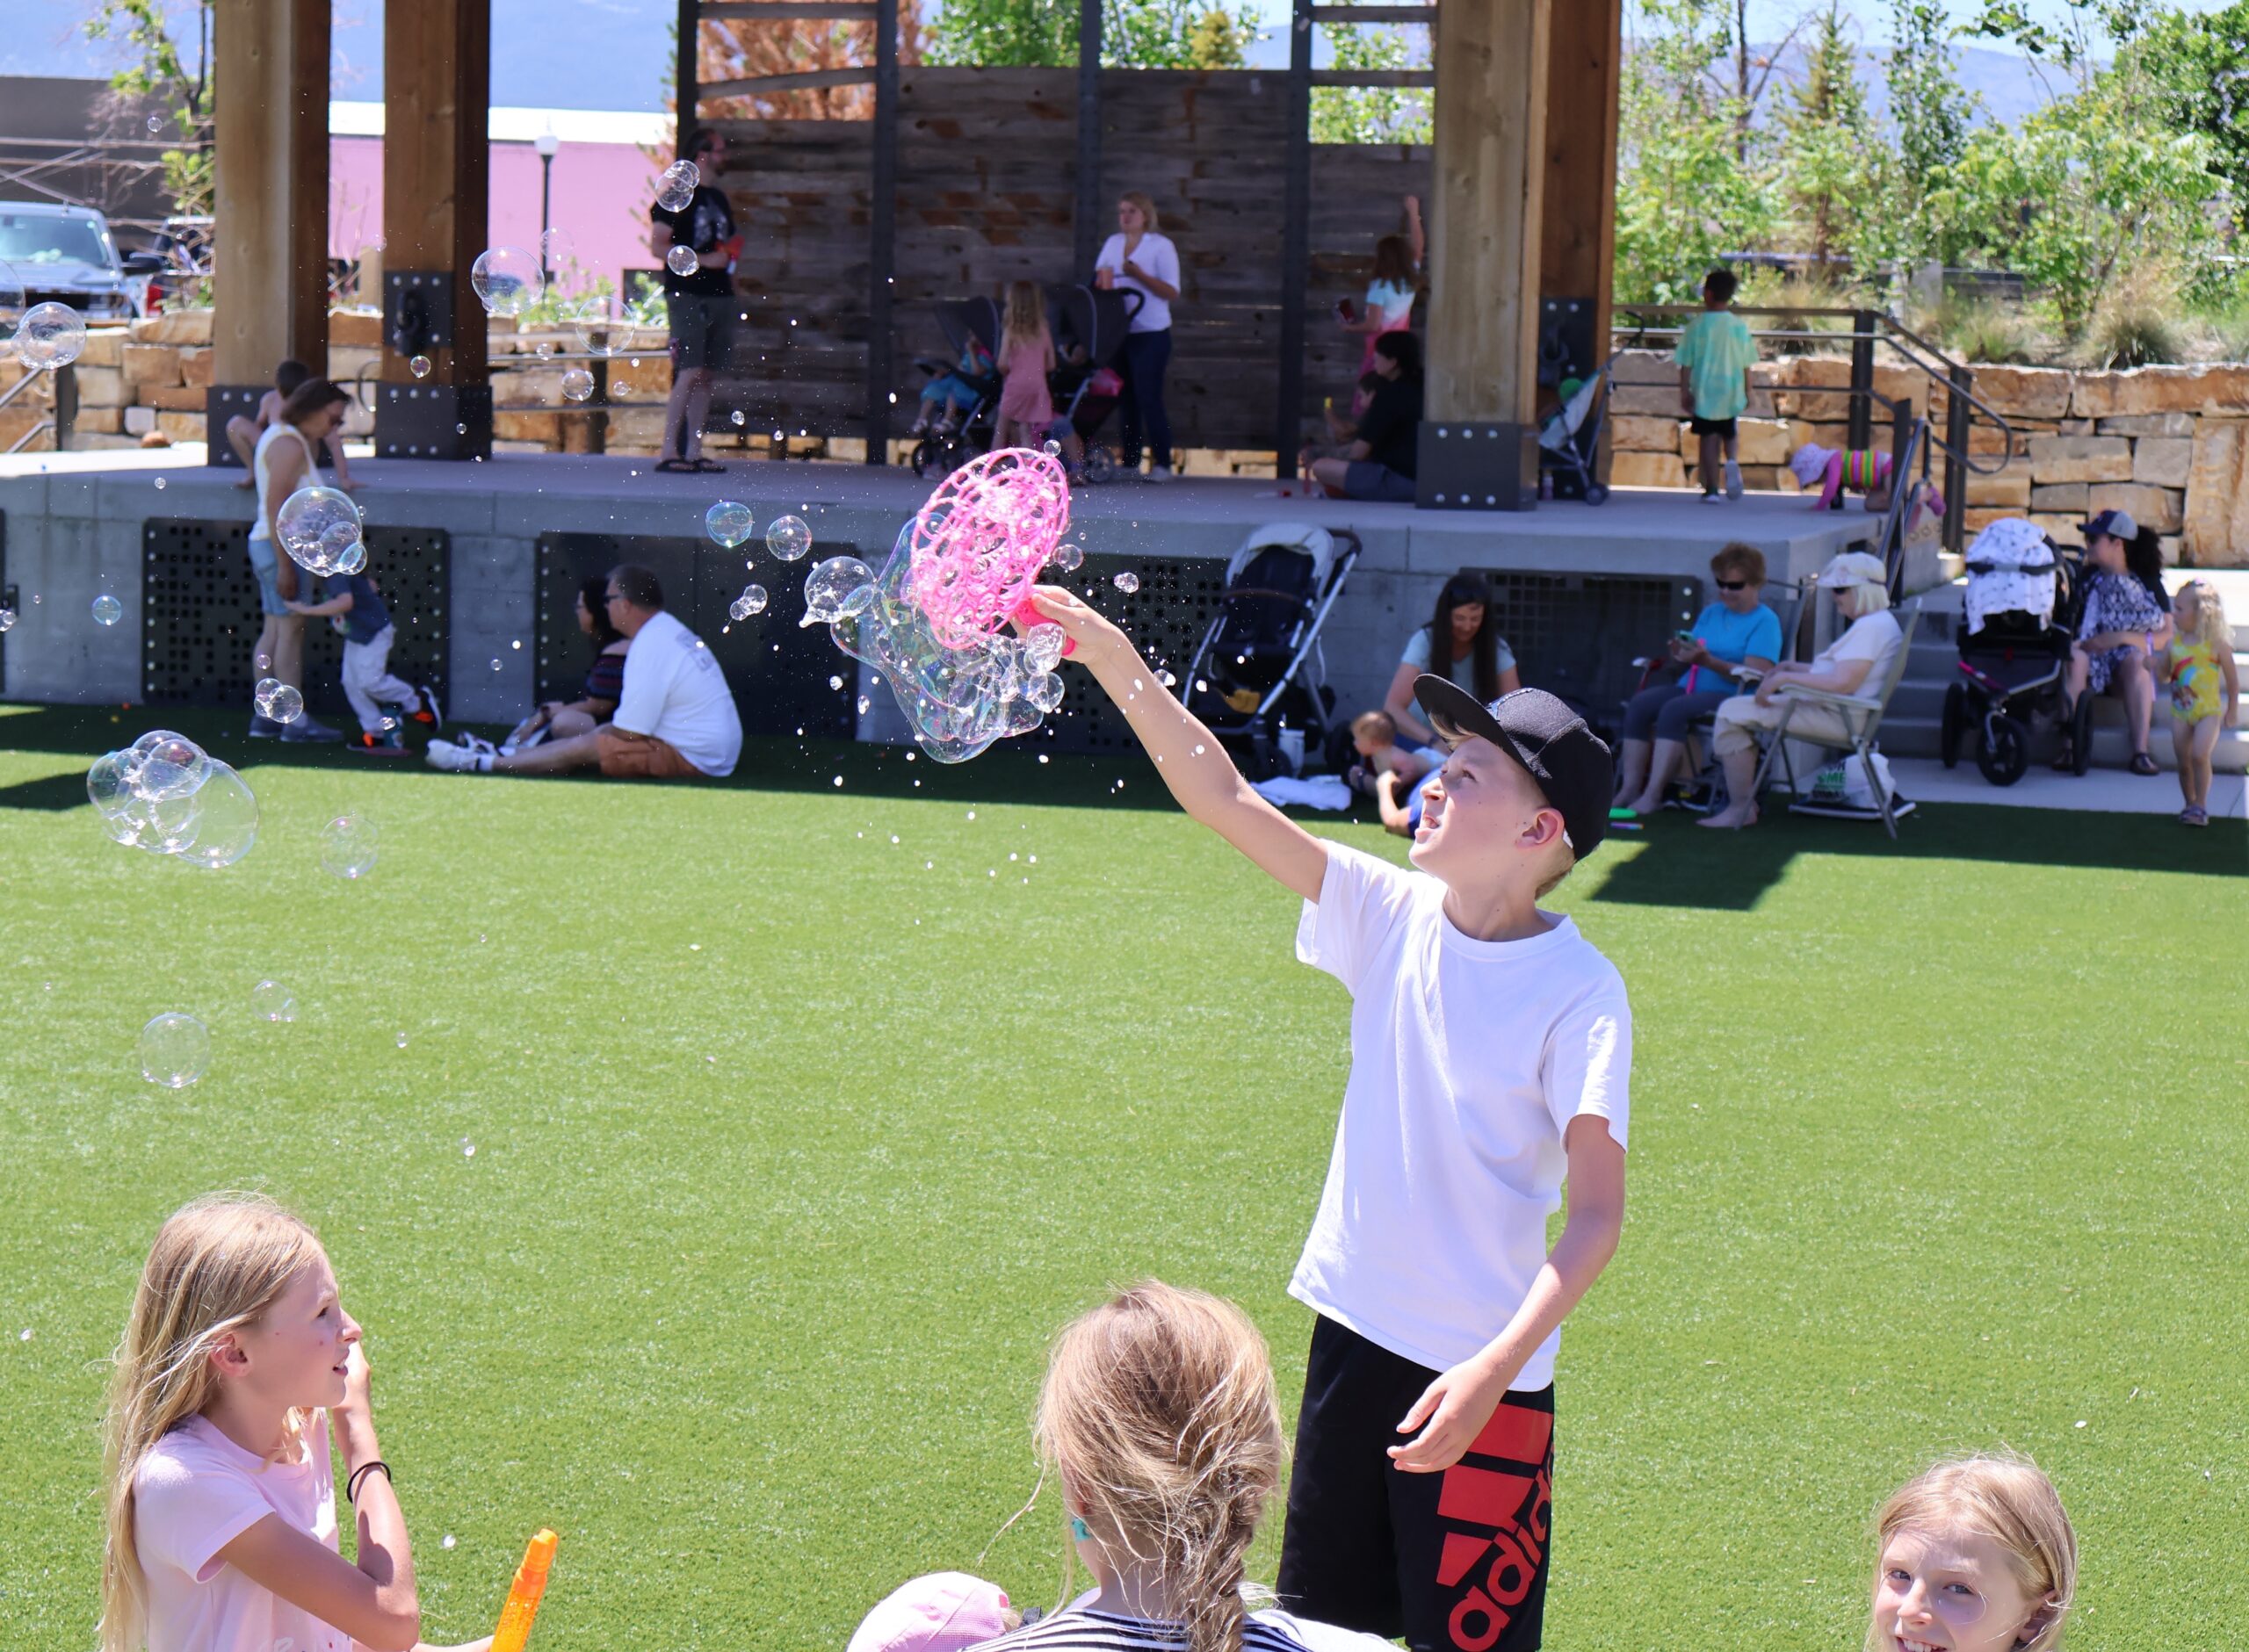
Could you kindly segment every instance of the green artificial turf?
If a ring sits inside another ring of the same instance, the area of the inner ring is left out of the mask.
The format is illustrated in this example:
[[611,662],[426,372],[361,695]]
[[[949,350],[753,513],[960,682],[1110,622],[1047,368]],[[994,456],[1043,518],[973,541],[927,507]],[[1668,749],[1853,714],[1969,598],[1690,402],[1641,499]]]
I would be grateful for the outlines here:
[[[1110,1284],[1151,1273],[1237,1298],[1268,1331],[1292,1419],[1310,1318],[1284,1291],[1323,1174],[1349,1052],[1342,989],[1291,957],[1294,901],[1169,809],[1145,763],[997,752],[956,770],[860,748],[756,745],[727,787],[495,781],[283,754],[231,740],[265,810],[257,851],[213,875],[108,844],[83,803],[83,767],[152,716],[13,711],[0,733],[0,1646],[87,1646],[96,1605],[102,1374],[147,1243],[170,1208],[213,1187],[270,1189],[317,1223],[371,1342],[379,1425],[414,1530],[430,1639],[488,1630],[525,1536],[544,1523],[564,1535],[538,1640],[545,1652],[837,1648],[872,1599],[919,1570],[970,1568],[1043,1605],[1060,1581],[1056,1500],[995,1538],[1035,1483],[1027,1422],[1049,1337]],[[2239,826],[1930,806],[1892,850],[1875,827],[1784,818],[1722,837],[1670,816],[1602,849],[1555,897],[1625,973],[1637,1021],[1630,1214],[1622,1252],[1565,1331],[1551,1646],[1560,1649],[1853,1648],[1863,1625],[1874,1504],[1935,1454],[2004,1444],[2035,1454],[2060,1482],[2085,1547],[2081,1643],[2109,1652],[2174,1652],[2249,1618],[2241,1434],[2249,1140],[2238,1022],[2245,839]],[[210,1023],[209,1074],[177,1093],[141,1079],[137,1029],[173,1008]],[[380,862],[358,884],[322,870],[318,827],[347,806],[380,823]],[[294,1025],[253,1025],[248,995],[266,977],[294,991]],[[1396,855],[1370,826],[1319,828]]]

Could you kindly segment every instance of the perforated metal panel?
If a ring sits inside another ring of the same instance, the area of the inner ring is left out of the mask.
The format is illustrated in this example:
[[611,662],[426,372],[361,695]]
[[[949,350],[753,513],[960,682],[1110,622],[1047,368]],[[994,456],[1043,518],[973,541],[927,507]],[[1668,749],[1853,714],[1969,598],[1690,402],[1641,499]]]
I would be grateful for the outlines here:
[[1501,630],[1517,658],[1522,681],[1567,698],[1598,721],[1614,725],[1620,705],[1638,687],[1639,673],[1631,660],[1654,651],[1664,639],[1690,624],[1703,601],[1699,582],[1664,577],[1548,574],[1480,569],[1492,588]]
[[[822,537],[809,559],[788,564],[756,553],[756,573],[743,566],[756,544],[732,552],[701,539],[552,532],[539,537],[536,645],[539,698],[570,701],[581,697],[593,650],[575,623],[575,603],[581,583],[626,561],[652,568],[663,587],[667,608],[707,645],[724,671],[747,733],[850,739],[855,728],[856,665],[833,647],[826,627],[800,628],[803,579],[819,558],[867,554],[857,546]],[[734,622],[727,610],[744,585],[754,581],[768,588],[769,607],[746,622]],[[846,687],[831,690],[828,679],[841,675]]]
[[[247,549],[248,524],[237,522],[156,518],[144,524],[143,699],[151,705],[249,706],[257,674],[251,657],[264,623]],[[450,539],[443,530],[369,526],[364,532],[369,566],[397,631],[389,668],[409,682],[431,683],[445,696],[450,582]],[[306,621],[305,693],[311,711],[324,718],[351,715],[340,687],[343,638],[324,620]],[[300,574],[300,592],[319,583]]]
[[[1217,610],[1224,589],[1226,559],[1219,558],[1143,559],[1124,555],[1089,555],[1067,582],[1081,597],[1126,631],[1152,667],[1182,673]],[[1062,674],[1067,689],[1062,706],[1031,739],[1048,741],[1053,749],[1081,753],[1139,749],[1124,719],[1086,672],[1073,669]],[[1131,595],[1115,588],[1114,576],[1128,570],[1139,578],[1139,589]]]

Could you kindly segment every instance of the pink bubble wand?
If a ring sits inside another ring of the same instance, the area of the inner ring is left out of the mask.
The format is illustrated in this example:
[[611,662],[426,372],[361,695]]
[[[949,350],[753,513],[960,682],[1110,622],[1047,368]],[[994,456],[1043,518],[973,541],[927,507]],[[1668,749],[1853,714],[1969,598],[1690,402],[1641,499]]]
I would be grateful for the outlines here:
[[[1030,595],[1038,574],[1052,559],[1070,522],[1067,473],[1052,457],[1033,449],[994,449],[962,466],[939,484],[912,524],[906,594],[944,646],[955,650],[973,649],[1015,622],[1027,627],[1053,623],[1038,610]],[[1065,640],[1064,653],[1073,653],[1075,646]]]

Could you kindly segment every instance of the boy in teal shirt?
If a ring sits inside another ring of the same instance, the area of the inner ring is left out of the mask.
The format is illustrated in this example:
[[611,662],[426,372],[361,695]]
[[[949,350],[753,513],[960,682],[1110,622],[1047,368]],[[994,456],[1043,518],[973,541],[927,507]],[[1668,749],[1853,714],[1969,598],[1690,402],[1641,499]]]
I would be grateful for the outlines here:
[[1748,404],[1748,370],[1758,359],[1757,347],[1746,322],[1729,309],[1738,285],[1732,273],[1719,268],[1710,272],[1702,287],[1704,312],[1683,330],[1674,357],[1681,370],[1681,403],[1700,443],[1697,473],[1704,502],[1717,503],[1720,450],[1724,448],[1725,496],[1737,501],[1742,494],[1737,421]]

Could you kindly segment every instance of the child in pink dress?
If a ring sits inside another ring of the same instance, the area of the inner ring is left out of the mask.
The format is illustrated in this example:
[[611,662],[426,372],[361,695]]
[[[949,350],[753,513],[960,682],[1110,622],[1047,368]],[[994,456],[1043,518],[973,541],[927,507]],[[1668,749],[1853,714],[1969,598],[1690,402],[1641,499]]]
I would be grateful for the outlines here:
[[1030,281],[1015,281],[1009,287],[997,364],[1004,380],[996,417],[994,447],[1038,447],[1055,417],[1047,377],[1057,366],[1057,355],[1037,285]]

